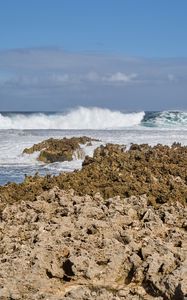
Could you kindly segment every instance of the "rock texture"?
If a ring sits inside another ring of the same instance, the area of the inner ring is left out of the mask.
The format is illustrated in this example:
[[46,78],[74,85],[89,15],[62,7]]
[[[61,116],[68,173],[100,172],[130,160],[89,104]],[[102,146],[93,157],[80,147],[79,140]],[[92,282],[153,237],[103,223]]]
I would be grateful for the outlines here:
[[84,157],[84,153],[79,145],[89,143],[94,139],[84,136],[82,137],[77,137],[58,139],[51,138],[47,140],[42,141],[41,143],[35,144],[30,148],[25,148],[23,152],[24,153],[28,154],[32,154],[33,152],[40,151],[40,153],[38,157],[38,160],[46,163],[50,163],[60,161],[68,161],[72,160],[74,155],[76,154],[77,158],[83,159]]
[[43,178],[38,176],[30,177],[26,177],[23,183],[18,185],[13,183],[0,188],[0,197],[1,205],[8,202],[13,203],[17,201],[29,199],[33,200],[44,191],[51,189],[55,186],[67,190],[73,188],[78,195],[83,195],[88,194],[92,196],[99,191],[103,197],[107,198],[119,195],[123,197],[129,197],[132,195],[141,195],[146,194],[148,198],[149,203],[156,207],[161,205],[167,202],[172,203],[178,201],[186,205],[187,197],[187,147],[183,147],[179,144],[173,144],[172,147],[159,145],[153,147],[146,145],[137,145],[133,144],[130,149],[126,151],[123,147],[118,145],[109,144],[96,149],[92,158],[87,156],[84,160],[82,170],[71,173],[63,173],[58,176],[47,176]]
[[63,300],[116,300],[120,299],[133,300],[147,299],[164,300],[187,300],[187,208],[177,201],[173,205],[165,203],[156,208],[151,206],[146,195],[126,198],[117,196],[106,200],[98,193],[93,196],[77,196],[73,190],[67,192],[55,187],[52,189],[44,192],[33,201],[26,200],[12,204],[8,204],[1,210],[0,227],[0,300],[34,299]]
[[173,144],[172,147],[161,145],[152,147],[146,144],[140,145],[133,144],[128,151],[118,145],[109,144],[102,146],[95,150],[93,158],[87,156],[84,161],[82,170],[73,174],[64,174],[57,179],[61,188],[72,188],[79,192],[80,195],[88,194],[93,195],[98,191],[106,198],[118,195],[128,197],[132,195],[136,195],[147,194],[150,202],[154,205],[162,204],[166,202],[178,200],[185,204],[187,199],[187,147],[183,147],[179,144]]

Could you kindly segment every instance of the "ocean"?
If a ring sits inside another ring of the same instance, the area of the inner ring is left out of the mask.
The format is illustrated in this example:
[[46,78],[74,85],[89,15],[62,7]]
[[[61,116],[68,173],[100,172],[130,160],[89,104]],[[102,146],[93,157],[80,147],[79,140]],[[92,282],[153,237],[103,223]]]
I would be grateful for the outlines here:
[[10,182],[22,182],[26,175],[33,175],[37,172],[42,175],[51,174],[59,174],[59,172],[70,171],[81,168],[83,162],[75,157],[73,161],[69,162],[46,164],[37,161],[38,152],[31,155],[26,154],[22,154],[23,149],[50,137],[59,138],[85,135],[101,140],[98,142],[94,142],[92,146],[83,147],[86,155],[92,155],[95,148],[102,144],[111,143],[123,144],[129,147],[131,143],[139,143],[137,144],[147,143],[151,145],[160,144],[170,145],[175,142],[179,142],[183,145],[187,145],[187,112],[183,111],[139,112],[134,112],[112,111],[108,109],[98,108],[89,108],[81,107],[68,111],[60,112],[0,112],[0,186]]

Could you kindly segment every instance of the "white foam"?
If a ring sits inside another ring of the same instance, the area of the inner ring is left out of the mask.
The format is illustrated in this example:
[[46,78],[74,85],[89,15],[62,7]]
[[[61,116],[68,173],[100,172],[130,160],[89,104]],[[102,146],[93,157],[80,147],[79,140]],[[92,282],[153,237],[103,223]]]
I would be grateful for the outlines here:
[[181,111],[163,111],[153,120],[153,124],[157,126],[162,128],[169,127],[177,129],[178,128],[186,129],[187,125],[187,112]]
[[92,108],[80,107],[76,109],[71,111],[66,114],[46,114],[42,113],[24,114],[19,114],[4,115],[0,114],[0,129],[106,129],[130,127],[140,124],[145,114],[144,112],[134,113],[123,113],[119,111],[112,111],[108,109],[104,109],[95,107]]
[[54,130],[38,131],[32,130],[27,132],[7,130],[0,130],[0,184],[4,184],[9,181],[14,181],[21,182],[24,178],[24,174],[30,174],[34,175],[38,170],[41,175],[50,174],[57,174],[64,171],[72,171],[75,169],[80,169],[82,165],[82,160],[79,160],[75,157],[73,161],[67,162],[61,162],[50,164],[43,164],[37,160],[38,152],[31,155],[26,154],[22,154],[24,148],[33,146],[32,145],[50,137],[59,138],[85,135],[102,140],[99,142],[92,142],[92,146],[82,145],[81,146],[86,155],[92,156],[94,149],[102,144],[111,143],[124,144],[129,147],[131,143],[139,143],[137,144],[146,143],[153,145],[159,143],[167,145],[170,145],[174,142],[180,142],[184,145],[187,145],[187,131],[183,130],[174,130],[155,127],[156,128],[149,128],[143,127],[136,130],[132,129],[111,131],[97,130],[96,131],[90,130],[80,131],[76,130],[58,131]]

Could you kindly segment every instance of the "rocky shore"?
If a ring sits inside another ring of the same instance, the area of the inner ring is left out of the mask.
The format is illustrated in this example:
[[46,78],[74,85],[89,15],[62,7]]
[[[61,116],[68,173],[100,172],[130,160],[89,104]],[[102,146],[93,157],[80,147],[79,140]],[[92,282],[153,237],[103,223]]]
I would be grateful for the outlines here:
[[187,295],[187,208],[178,202],[172,205],[167,203],[163,204],[157,209],[150,205],[146,196],[132,196],[128,198],[116,197],[105,199],[98,193],[93,197],[87,195],[78,197],[73,190],[67,192],[55,187],[40,195],[33,201],[26,200],[12,205],[7,204],[1,213],[0,232],[0,251],[1,255],[0,264],[0,299],[30,299],[37,300],[41,299],[56,300],[66,299],[111,300],[125,299],[130,300],[148,299],[163,300],[185,300]]
[[152,147],[148,145],[139,145],[133,144],[128,151],[122,146],[111,144],[98,147],[94,152],[93,157],[86,156],[83,162],[83,166],[81,170],[70,173],[62,173],[57,176],[49,176],[41,177],[36,174],[34,177],[26,176],[24,182],[20,184],[13,183],[0,187],[0,194],[1,206],[4,203],[15,203],[15,201],[28,200],[35,200],[38,195],[45,191],[57,186],[61,189],[69,190],[73,188],[78,195],[83,195],[87,194],[92,196],[99,191],[104,198],[109,198],[118,195],[124,197],[137,196],[146,194],[150,203],[156,207],[166,202],[172,203],[178,201],[186,205],[187,197],[187,146],[182,146],[179,144],[173,144],[172,147],[160,145]]
[[[97,148],[92,157],[85,157],[82,169],[71,173],[63,173],[57,176],[41,176],[26,177],[24,182],[20,184],[13,183],[0,187],[0,300],[17,299],[46,299],[50,300],[75,299],[116,300],[120,299],[135,300],[145,299],[166,300],[187,300],[187,148],[175,143],[171,147],[159,145],[153,147],[146,145],[132,145],[128,150],[122,146],[109,144]],[[46,147],[34,145],[28,152],[43,151]]]

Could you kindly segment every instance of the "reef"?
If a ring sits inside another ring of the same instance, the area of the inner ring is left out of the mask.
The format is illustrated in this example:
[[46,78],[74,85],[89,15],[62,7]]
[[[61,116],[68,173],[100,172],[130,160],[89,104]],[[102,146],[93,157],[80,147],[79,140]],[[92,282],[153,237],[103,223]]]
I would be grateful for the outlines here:
[[85,136],[81,137],[77,137],[58,139],[51,138],[43,141],[37,144],[34,144],[33,146],[29,148],[25,148],[22,153],[30,154],[35,153],[33,152],[39,151],[40,153],[38,157],[38,160],[43,162],[45,163],[49,163],[67,161],[71,161],[75,155],[78,158],[83,159],[84,157],[84,153],[79,144],[83,144],[92,143],[90,142],[94,140],[93,139]]

